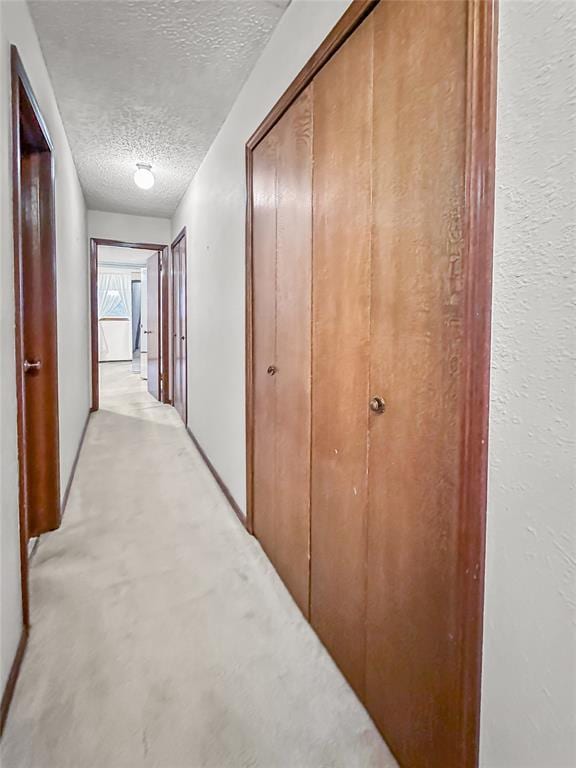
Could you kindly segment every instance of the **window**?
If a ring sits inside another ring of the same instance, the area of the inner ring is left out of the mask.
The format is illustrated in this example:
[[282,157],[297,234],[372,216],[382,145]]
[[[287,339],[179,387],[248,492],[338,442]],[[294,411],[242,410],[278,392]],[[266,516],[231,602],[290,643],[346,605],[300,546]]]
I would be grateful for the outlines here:
[[100,273],[98,277],[98,310],[99,318],[121,318],[129,319],[131,315],[131,279],[129,274],[117,273]]

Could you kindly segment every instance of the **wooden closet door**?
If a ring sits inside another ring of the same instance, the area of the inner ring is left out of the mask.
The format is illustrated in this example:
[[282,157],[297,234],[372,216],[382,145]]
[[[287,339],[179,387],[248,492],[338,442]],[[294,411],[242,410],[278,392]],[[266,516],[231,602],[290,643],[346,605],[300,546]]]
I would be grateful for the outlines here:
[[299,97],[254,152],[254,225],[253,229],[255,358],[254,383],[255,389],[254,532],[302,611],[307,617],[309,605],[310,472],[311,282],[312,97],[310,87]]
[[273,557],[269,543],[274,541],[275,507],[277,499],[276,476],[276,455],[277,405],[276,388],[277,380],[274,369],[276,364],[276,231],[277,209],[276,180],[276,138],[270,132],[253,151],[253,236],[253,264],[252,275],[253,315],[253,530],[269,557]]
[[356,691],[363,694],[365,672],[365,600],[367,484],[367,442],[369,389],[371,190],[372,80],[373,22],[370,16],[325,66],[314,81],[314,134],[313,381],[311,561],[311,623]]
[[179,243],[175,243],[172,247],[172,355],[172,404],[178,412],[181,401],[181,380],[178,366],[179,350],[180,324],[179,321],[179,276],[180,272],[179,261],[180,263]]
[[173,265],[173,345],[172,349],[173,359],[173,404],[186,425],[187,419],[187,351],[186,328],[186,254],[185,237],[182,237],[173,247],[172,251]]
[[401,764],[415,768],[463,768],[460,715],[463,693],[458,685],[461,659],[460,629],[465,621],[459,599],[459,451],[461,442],[464,172],[466,131],[466,3],[427,0],[423,2],[382,2],[375,11],[373,249],[371,315],[371,396],[383,396],[387,410],[370,416],[366,705]]

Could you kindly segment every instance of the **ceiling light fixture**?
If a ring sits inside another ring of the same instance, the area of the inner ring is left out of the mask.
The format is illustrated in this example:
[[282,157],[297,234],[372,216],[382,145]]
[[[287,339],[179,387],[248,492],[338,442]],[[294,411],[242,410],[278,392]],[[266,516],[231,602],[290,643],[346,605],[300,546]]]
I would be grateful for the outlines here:
[[147,190],[153,186],[155,182],[155,178],[151,170],[151,164],[136,163],[137,169],[134,175],[134,182],[139,188]]

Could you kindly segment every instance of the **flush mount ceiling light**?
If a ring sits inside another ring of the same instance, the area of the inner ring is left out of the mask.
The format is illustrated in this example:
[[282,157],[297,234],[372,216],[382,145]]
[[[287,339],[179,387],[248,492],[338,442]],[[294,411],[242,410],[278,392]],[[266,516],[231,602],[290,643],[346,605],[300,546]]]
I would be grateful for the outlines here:
[[134,175],[134,181],[137,186],[142,189],[149,189],[155,184],[155,178],[151,170],[151,164],[136,163],[137,169]]

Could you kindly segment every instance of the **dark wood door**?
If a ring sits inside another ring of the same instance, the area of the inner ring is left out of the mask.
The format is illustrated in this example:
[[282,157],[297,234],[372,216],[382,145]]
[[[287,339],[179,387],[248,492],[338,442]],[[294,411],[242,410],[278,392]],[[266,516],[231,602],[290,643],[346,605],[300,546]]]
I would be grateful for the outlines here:
[[160,280],[160,371],[161,393],[161,401],[166,404],[170,404],[170,380],[171,376],[170,341],[170,270],[169,266],[170,262],[169,251],[169,247],[164,247],[159,253],[161,269]]
[[173,372],[172,381],[173,405],[176,409],[185,423],[187,422],[187,344],[186,335],[187,331],[186,312],[186,238],[184,234],[172,245],[172,324],[173,331],[172,346],[172,368]]
[[310,503],[311,342],[312,130],[312,87],[308,87],[298,98],[254,153],[254,309],[255,313],[254,360],[255,409],[254,434],[254,532],[305,616],[309,613]]
[[312,503],[311,622],[359,696],[363,694],[365,677],[366,527],[368,489],[367,470],[367,446],[370,334],[371,161],[372,105],[371,99],[373,22],[370,16],[315,78],[314,86],[314,269],[313,292],[313,360]]
[[160,356],[161,348],[160,303],[160,269],[159,254],[154,254],[147,259],[147,327],[146,331],[147,335],[147,385],[149,393],[160,400]]
[[60,501],[56,273],[52,152],[27,91],[21,81],[13,96],[17,101],[13,106],[18,117],[15,127],[15,159],[20,172],[14,176],[15,216],[16,358],[19,420],[19,446],[21,503],[24,508],[26,533],[30,538],[57,528],[60,523]]
[[467,2],[427,2],[384,2],[375,10],[373,172],[373,230],[370,357],[370,397],[381,396],[387,404],[383,413],[371,412],[369,436],[369,508],[367,551],[367,589],[366,702],[371,713],[402,764],[414,768],[461,768],[463,693],[460,684],[462,657],[461,631],[467,618],[462,612],[460,490],[463,396],[462,375],[464,308],[463,293],[466,130]]

